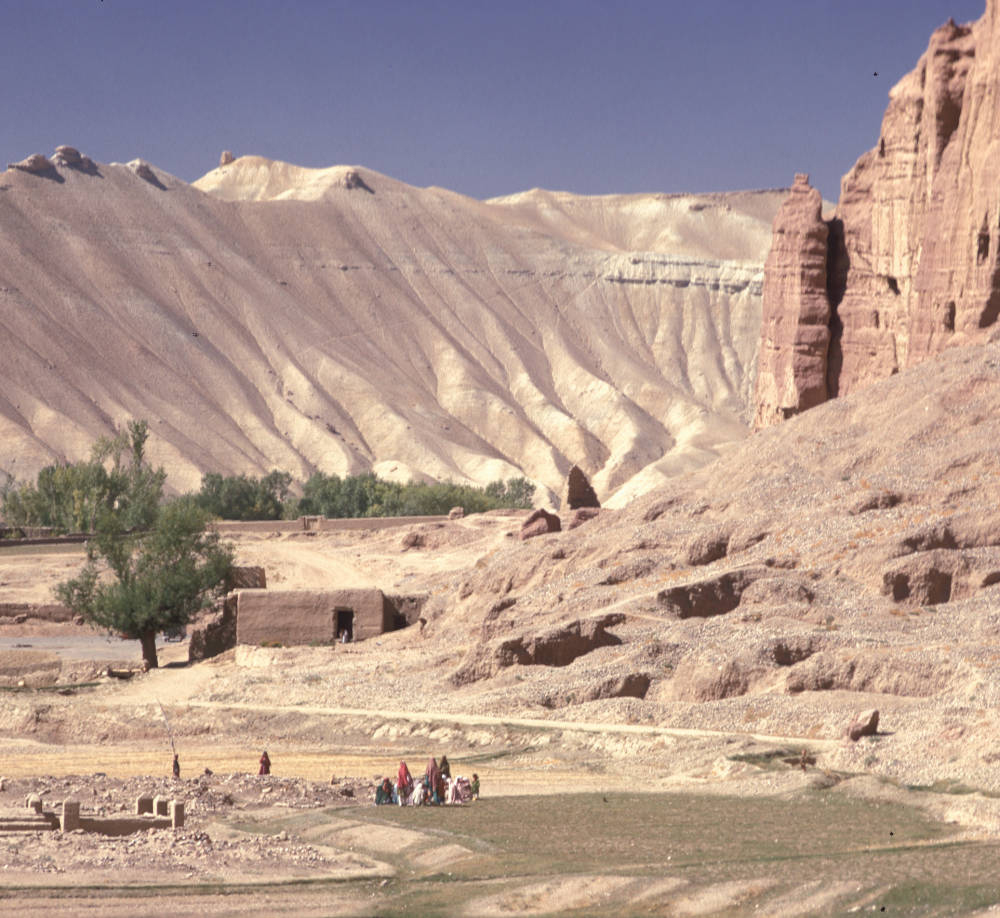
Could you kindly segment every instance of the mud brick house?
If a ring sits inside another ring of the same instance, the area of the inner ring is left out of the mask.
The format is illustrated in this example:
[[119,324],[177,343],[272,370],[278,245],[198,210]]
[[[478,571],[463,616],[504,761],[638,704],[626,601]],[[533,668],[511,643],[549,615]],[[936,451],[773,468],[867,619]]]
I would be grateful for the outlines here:
[[396,628],[396,611],[379,590],[370,588],[327,591],[277,591],[262,589],[239,590],[237,605],[236,644],[258,645],[271,643],[286,645],[334,643],[345,629],[351,641],[358,641],[378,635]]

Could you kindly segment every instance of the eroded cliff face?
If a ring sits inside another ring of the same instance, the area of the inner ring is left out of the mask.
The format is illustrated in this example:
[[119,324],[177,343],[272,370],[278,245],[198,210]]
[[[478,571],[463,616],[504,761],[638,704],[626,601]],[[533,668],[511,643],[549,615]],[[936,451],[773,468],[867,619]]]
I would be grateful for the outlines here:
[[[988,0],[984,16],[973,25],[945,24],[935,31],[916,68],[892,89],[877,146],[861,157],[842,181],[836,216],[830,223],[825,286],[829,305],[825,397],[834,397],[890,375],[953,344],[974,340],[1000,313],[1000,0]],[[822,337],[816,330],[816,280],[804,288],[802,266],[816,262],[816,236],[800,233],[798,251],[788,247],[795,240],[782,223],[783,207],[775,221],[773,249],[766,266],[756,412],[756,426],[764,426],[817,403],[816,372],[789,374],[788,367],[806,360],[805,339],[816,350]],[[823,361],[818,353],[807,353],[813,369]],[[802,197],[794,190],[790,202]]]

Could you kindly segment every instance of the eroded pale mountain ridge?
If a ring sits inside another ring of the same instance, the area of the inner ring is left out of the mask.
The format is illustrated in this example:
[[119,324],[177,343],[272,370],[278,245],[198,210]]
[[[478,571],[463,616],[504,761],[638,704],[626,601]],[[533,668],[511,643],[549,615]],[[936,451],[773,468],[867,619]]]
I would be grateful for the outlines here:
[[106,164],[54,155],[0,176],[0,333],[6,341],[0,366],[0,470],[24,481],[50,462],[83,458],[93,440],[133,416],[150,420],[152,460],[167,467],[174,490],[196,488],[204,471],[258,474],[277,466],[302,481],[315,471],[476,482],[525,474],[555,503],[573,463],[586,470],[603,500],[617,490],[619,503],[682,469],[697,467],[745,435],[755,374],[763,263],[770,240],[770,223],[785,192],[585,197],[537,190],[483,203],[440,188],[416,188],[359,166],[308,169],[250,156],[230,161],[191,185],[144,163]]

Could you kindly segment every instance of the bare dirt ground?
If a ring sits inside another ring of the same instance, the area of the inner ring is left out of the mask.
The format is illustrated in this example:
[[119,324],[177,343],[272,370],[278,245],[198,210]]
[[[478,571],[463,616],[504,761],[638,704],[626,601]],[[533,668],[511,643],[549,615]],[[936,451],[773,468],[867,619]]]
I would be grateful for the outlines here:
[[[238,647],[202,664],[182,666],[183,647],[168,649],[162,669],[124,681],[85,677],[58,658],[41,661],[56,689],[18,688],[17,660],[3,657],[8,689],[0,695],[0,770],[11,781],[43,781],[53,802],[62,799],[64,781],[99,800],[104,781],[166,775],[172,735],[188,782],[251,772],[266,747],[278,779],[306,782],[300,799],[318,801],[284,820],[247,785],[244,809],[192,810],[191,831],[222,839],[243,832],[233,869],[253,871],[256,837],[289,833],[290,846],[320,845],[387,863],[390,875],[340,881],[327,913],[549,913],[576,907],[606,914],[626,891],[637,910],[675,914],[827,914],[885,905],[905,914],[969,914],[1000,901],[994,848],[1000,821],[1000,698],[998,694],[1000,554],[999,386],[1000,347],[965,348],[757,435],[745,448],[621,510],[604,512],[580,528],[519,542],[520,516],[497,514],[374,533],[260,534],[235,539],[239,562],[265,566],[271,590],[376,585],[386,591],[428,595],[420,624],[356,644],[313,647]],[[479,774],[490,816],[390,815],[370,808],[328,802],[332,776],[365,791],[404,758],[414,771],[444,752],[460,773]],[[622,861],[606,870],[608,851],[594,851],[588,863],[546,858],[554,835],[528,837],[551,807],[570,813],[572,793],[606,840],[614,834],[601,815],[627,789],[648,795],[620,812]],[[623,855],[667,825],[681,838],[689,823],[673,824],[664,797],[680,812],[694,799],[729,801],[730,809],[677,850],[685,870],[666,860],[669,837],[638,866]],[[0,581],[32,582],[39,602],[67,568],[67,556],[20,558],[0,552]],[[202,873],[186,879],[188,859],[153,861],[157,895],[174,895],[172,884],[211,884],[226,855],[211,855]],[[864,844],[881,859],[870,872],[843,826],[872,826],[876,813],[913,826],[904,852],[886,824]],[[849,742],[844,727],[867,707],[881,712],[877,734]],[[804,838],[787,835],[800,817],[827,846],[796,862]],[[196,909],[221,914],[235,902],[221,886],[200,895]],[[258,858],[265,878],[303,869],[296,852],[286,860]],[[93,896],[119,895],[123,882],[97,872]],[[342,861],[317,848],[316,883]],[[456,854],[417,864],[413,860],[438,847]],[[295,887],[298,895],[307,914],[315,888]],[[718,845],[734,832],[742,841],[726,854]],[[778,817],[792,802],[808,807],[798,816]],[[40,848],[23,870],[56,855]],[[660,813],[654,826],[642,822],[643,809]],[[209,782],[204,799],[226,791]],[[959,855],[978,866],[963,874]]]

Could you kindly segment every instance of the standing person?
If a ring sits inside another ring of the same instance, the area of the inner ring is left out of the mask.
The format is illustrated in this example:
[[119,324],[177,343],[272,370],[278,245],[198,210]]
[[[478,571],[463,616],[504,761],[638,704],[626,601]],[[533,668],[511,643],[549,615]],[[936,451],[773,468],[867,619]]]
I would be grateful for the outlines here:
[[446,755],[442,755],[439,764],[439,771],[442,777],[449,779],[451,778],[450,766]]
[[435,804],[441,803],[441,797],[439,793],[440,771],[437,762],[432,756],[428,763],[425,775],[431,796],[431,801]]
[[180,775],[180,768],[178,754],[174,753],[173,757],[172,768],[172,774],[175,779],[179,779]]
[[271,763],[267,752],[265,749],[259,761],[259,775],[269,775],[270,773]]
[[477,774],[473,772],[470,788],[473,801],[474,800],[478,800],[480,791],[480,782]]
[[405,800],[409,798],[413,789],[413,779],[405,762],[401,760],[397,776],[397,792],[400,805],[403,805]]

